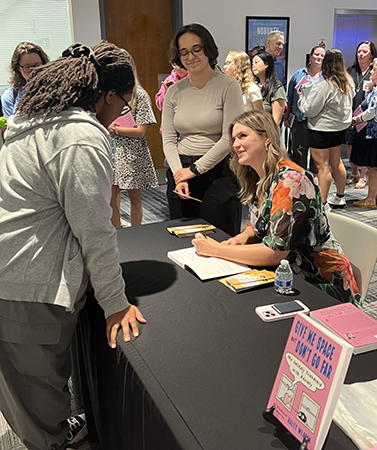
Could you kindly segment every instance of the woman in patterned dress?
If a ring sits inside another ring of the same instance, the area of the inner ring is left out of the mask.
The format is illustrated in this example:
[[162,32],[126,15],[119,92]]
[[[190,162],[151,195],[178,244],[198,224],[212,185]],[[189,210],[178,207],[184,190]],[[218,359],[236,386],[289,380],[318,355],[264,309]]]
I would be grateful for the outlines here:
[[143,214],[140,188],[154,188],[158,186],[158,182],[155,170],[145,135],[147,126],[156,124],[156,120],[151,105],[150,99],[148,94],[142,87],[137,77],[136,67],[133,58],[127,52],[135,77],[135,87],[130,104],[132,116],[136,125],[131,128],[118,126],[116,119],[110,126],[109,131],[112,137],[114,178],[111,205],[113,209],[112,223],[117,228],[121,228],[120,209],[121,189],[126,189],[130,200],[130,218],[132,226],[141,224]]
[[260,111],[252,111],[241,115],[232,122],[229,129],[232,151],[231,167],[237,176],[242,186],[242,201],[250,207],[250,221],[245,231],[221,244],[198,233],[193,241],[198,254],[218,257],[254,266],[277,266],[282,259],[288,259],[295,274],[301,273],[306,280],[341,301],[359,303],[359,291],[349,261],[331,232],[322,202],[318,186],[313,179],[313,175],[289,160],[282,144],[278,127],[270,114]]

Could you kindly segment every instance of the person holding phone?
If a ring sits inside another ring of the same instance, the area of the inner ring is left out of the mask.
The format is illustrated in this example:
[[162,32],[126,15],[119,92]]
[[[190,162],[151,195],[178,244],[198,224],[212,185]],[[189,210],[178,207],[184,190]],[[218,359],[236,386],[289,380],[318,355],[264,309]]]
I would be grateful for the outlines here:
[[[162,118],[163,149],[169,165],[167,173],[168,186],[167,190],[170,218],[175,219],[185,217],[200,217],[232,235],[239,233],[241,221],[241,204],[238,197],[238,182],[229,168],[229,142],[227,130],[229,123],[244,110],[240,86],[237,81],[216,70],[218,54],[218,49],[210,32],[200,24],[191,24],[183,27],[175,34],[170,49],[170,60],[172,64],[182,65],[188,70],[188,76],[168,89],[165,97]],[[202,201],[198,202],[188,199],[188,195]]]
[[313,181],[313,175],[288,159],[280,137],[280,130],[269,113],[260,111],[253,111],[239,116],[230,124],[229,131],[232,148],[231,168],[237,176],[241,184],[242,201],[249,206],[250,216],[248,225],[242,233],[221,243],[197,233],[192,242],[198,254],[205,256],[212,256],[254,266],[277,266],[282,259],[288,259],[294,273],[302,275],[307,281],[343,302],[352,302],[358,304],[360,295],[349,261],[331,232],[317,184]]

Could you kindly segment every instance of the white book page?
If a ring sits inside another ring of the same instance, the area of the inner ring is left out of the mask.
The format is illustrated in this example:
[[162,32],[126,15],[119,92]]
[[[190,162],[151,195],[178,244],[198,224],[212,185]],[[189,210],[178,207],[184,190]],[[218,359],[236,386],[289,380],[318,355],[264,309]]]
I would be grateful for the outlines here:
[[186,266],[193,270],[202,280],[221,277],[243,272],[250,269],[248,266],[227,261],[219,258],[211,257],[205,257],[197,255],[194,247],[170,252],[168,252],[168,257],[182,267]]

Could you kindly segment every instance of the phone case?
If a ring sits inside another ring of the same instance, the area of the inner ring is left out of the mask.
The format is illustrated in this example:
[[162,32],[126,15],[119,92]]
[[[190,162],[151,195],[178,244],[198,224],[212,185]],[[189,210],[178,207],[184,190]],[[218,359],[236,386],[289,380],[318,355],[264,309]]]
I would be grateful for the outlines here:
[[294,317],[298,313],[303,313],[308,314],[311,310],[299,300],[293,300],[292,302],[299,304],[303,309],[299,311],[292,312],[284,314],[282,314],[275,310],[272,306],[272,304],[263,306],[256,307],[255,310],[256,313],[263,321],[268,322],[282,320]]

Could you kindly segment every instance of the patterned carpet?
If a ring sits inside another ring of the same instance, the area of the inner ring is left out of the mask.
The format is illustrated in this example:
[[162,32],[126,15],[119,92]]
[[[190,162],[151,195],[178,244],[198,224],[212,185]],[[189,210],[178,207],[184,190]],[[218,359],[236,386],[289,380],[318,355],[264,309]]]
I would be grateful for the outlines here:
[[[168,208],[166,198],[166,185],[161,185],[157,188],[142,191],[142,200],[144,212],[143,223],[150,223],[168,220]],[[377,209],[371,210],[364,208],[358,208],[353,206],[352,201],[364,198],[367,192],[367,187],[361,190],[357,190],[352,186],[346,186],[346,194],[347,208],[335,211],[340,214],[348,216],[377,228]],[[0,412],[0,450],[26,450],[17,437],[10,429]],[[364,305],[366,312],[377,320],[377,269],[375,268],[368,290]],[[129,213],[129,202],[126,192],[122,192],[121,207],[121,216],[125,221],[130,222]],[[100,450],[99,444],[87,441],[76,448],[80,450]],[[82,412],[77,409],[74,397],[72,395],[72,409],[73,415]],[[332,185],[331,192],[335,192],[335,187]],[[344,161],[348,170],[349,168],[346,161]]]

